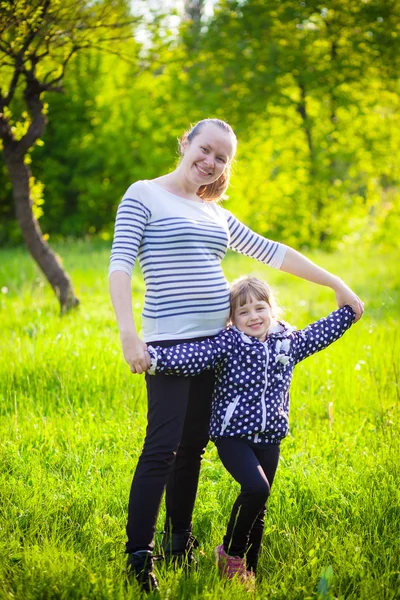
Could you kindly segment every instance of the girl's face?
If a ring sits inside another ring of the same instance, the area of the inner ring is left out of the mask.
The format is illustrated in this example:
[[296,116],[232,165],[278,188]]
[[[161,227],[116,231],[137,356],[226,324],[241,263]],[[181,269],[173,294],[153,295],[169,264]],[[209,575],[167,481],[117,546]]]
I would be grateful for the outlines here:
[[242,306],[236,306],[233,313],[232,321],[239,331],[251,336],[256,337],[259,341],[263,342],[265,341],[270,327],[273,321],[273,318],[271,306],[266,302],[261,300],[257,300],[253,298],[249,298],[248,302]]
[[199,133],[189,142],[187,139],[182,142],[181,147],[183,155],[180,165],[188,179],[199,187],[202,185],[209,184],[218,179],[225,169],[232,158],[234,153],[234,146],[230,135],[217,126],[213,124],[208,123],[201,128]]

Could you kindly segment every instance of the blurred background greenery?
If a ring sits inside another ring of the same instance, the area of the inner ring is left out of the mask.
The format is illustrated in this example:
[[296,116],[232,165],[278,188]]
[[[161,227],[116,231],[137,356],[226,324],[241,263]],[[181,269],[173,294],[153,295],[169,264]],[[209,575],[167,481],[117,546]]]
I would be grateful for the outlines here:
[[[165,15],[151,2],[115,2],[114,10],[136,15],[131,40],[115,41],[112,52],[103,53],[95,48],[78,53],[70,63],[63,82],[65,94],[49,93],[45,95],[49,121],[44,137],[30,154],[31,168],[35,180],[34,199],[43,232],[51,238],[97,236],[111,240],[116,207],[126,188],[135,180],[155,177],[173,168],[177,160],[177,139],[192,122],[214,116],[227,120],[238,134],[239,146],[227,207],[256,231],[294,246],[332,250],[353,245],[397,245],[400,226],[399,178],[400,150],[399,83],[400,25],[398,0],[336,0],[329,2],[286,0],[237,0],[171,2]],[[0,244],[16,244],[22,240],[14,215],[11,187],[4,165],[0,163]],[[21,90],[16,96],[12,107],[14,127],[23,127],[26,119]]]

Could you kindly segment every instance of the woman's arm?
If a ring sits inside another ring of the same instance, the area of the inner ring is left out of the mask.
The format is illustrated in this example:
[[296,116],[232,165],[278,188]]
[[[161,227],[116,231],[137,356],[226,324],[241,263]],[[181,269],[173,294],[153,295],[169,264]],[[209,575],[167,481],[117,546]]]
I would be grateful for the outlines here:
[[146,371],[150,366],[150,360],[146,351],[148,346],[141,340],[137,334],[132,311],[132,302],[131,281],[129,275],[122,271],[113,271],[110,276],[110,293],[119,328],[122,348],[124,357],[132,372],[140,374]]
[[317,284],[329,287],[335,292],[338,305],[340,307],[347,305],[352,307],[356,315],[355,322],[360,319],[364,311],[364,304],[356,294],[338,277],[332,274],[320,267],[292,248],[288,247],[281,266],[280,270],[291,274]]
[[228,211],[224,209],[230,233],[230,239],[229,248],[256,259],[270,266],[300,277],[311,282],[330,287],[335,291],[337,303],[340,308],[347,304],[353,308],[356,314],[356,321],[360,319],[363,313],[364,305],[357,295],[338,277],[321,268],[298,252],[291,248],[268,239],[255,233],[237,219]]

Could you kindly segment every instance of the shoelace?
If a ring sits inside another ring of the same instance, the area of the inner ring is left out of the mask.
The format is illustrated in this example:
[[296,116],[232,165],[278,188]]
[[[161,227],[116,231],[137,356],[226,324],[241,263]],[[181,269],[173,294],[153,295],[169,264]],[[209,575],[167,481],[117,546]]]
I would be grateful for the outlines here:
[[189,535],[189,537],[186,545],[187,549],[195,549],[199,547],[199,543],[197,539],[192,535]]
[[152,558],[154,562],[160,561],[164,560],[164,556],[160,554],[161,555],[153,555]]

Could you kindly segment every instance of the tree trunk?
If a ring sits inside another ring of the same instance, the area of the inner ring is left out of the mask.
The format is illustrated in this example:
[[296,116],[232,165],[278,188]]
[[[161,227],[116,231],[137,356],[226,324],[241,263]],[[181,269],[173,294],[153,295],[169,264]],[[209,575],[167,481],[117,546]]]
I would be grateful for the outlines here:
[[192,20],[195,24],[200,24],[204,10],[205,0],[184,0],[184,12],[186,18]]
[[19,152],[15,152],[12,144],[5,142],[3,153],[6,165],[8,169],[12,185],[17,218],[27,247],[32,256],[50,283],[60,303],[62,314],[79,304],[79,300],[75,296],[72,284],[70,279],[64,270],[59,260],[44,239],[38,222],[33,213],[30,191],[30,180],[31,174],[29,168],[24,162],[24,158]]

